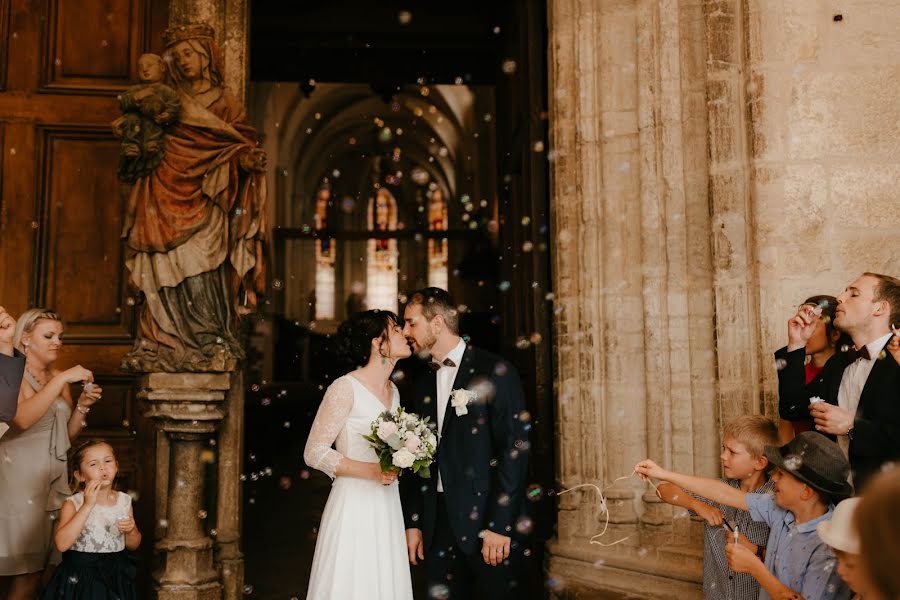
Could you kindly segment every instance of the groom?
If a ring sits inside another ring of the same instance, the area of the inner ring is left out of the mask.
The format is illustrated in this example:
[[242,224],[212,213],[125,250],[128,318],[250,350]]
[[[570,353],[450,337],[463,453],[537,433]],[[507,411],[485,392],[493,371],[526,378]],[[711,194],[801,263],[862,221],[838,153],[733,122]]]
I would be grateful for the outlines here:
[[404,402],[408,409],[436,422],[440,440],[429,480],[408,477],[401,479],[409,560],[413,564],[424,558],[430,596],[454,599],[489,598],[496,600],[513,598],[517,591],[521,548],[516,553],[517,520],[522,515],[528,456],[525,403],[517,371],[502,358],[468,344],[459,336],[457,308],[448,291],[432,287],[413,292],[404,311],[404,334],[419,355],[430,355],[430,370],[412,385],[412,395]]

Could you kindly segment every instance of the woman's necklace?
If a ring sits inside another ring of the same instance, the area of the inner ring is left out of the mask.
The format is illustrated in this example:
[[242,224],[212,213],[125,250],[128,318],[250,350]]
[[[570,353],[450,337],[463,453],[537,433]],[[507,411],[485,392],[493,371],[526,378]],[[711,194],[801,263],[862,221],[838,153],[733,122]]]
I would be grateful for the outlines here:
[[42,387],[46,386],[46,369],[44,373],[45,377],[40,378],[26,365],[25,369],[34,380]]

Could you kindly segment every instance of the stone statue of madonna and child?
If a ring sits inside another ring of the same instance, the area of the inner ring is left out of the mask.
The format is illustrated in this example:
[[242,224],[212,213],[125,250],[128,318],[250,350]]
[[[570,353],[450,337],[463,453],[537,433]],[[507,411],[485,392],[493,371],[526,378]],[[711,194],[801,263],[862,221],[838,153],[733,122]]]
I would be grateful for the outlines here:
[[224,372],[234,370],[243,353],[239,337],[239,317],[254,310],[265,285],[266,185],[265,181],[266,155],[258,146],[255,129],[249,125],[242,105],[224,85],[219,51],[210,25],[195,23],[170,28],[164,32],[165,50],[163,56],[143,55],[139,64],[142,83],[126,90],[118,99],[124,116],[112,125],[122,142],[118,176],[127,185],[128,201],[123,236],[126,241],[126,261],[131,283],[143,293],[134,348],[123,358],[122,369],[133,372]]

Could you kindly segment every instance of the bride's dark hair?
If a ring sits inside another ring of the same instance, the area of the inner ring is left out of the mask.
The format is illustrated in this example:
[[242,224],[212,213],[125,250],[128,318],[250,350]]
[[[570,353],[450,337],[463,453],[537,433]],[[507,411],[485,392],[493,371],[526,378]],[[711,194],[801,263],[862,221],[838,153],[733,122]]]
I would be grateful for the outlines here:
[[397,315],[390,311],[375,309],[352,314],[348,319],[341,323],[338,329],[338,350],[341,357],[346,363],[354,367],[361,367],[368,363],[371,353],[371,340],[379,337],[383,341],[387,341],[389,336],[389,329],[395,324],[399,322]]

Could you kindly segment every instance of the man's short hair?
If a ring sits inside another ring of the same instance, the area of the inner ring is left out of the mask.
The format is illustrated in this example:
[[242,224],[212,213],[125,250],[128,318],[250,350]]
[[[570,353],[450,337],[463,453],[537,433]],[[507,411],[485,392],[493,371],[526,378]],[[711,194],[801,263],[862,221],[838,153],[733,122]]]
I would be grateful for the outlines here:
[[887,301],[890,307],[890,321],[895,327],[900,327],[900,279],[886,275],[869,272],[867,272],[862,275],[877,279],[879,282],[876,287],[874,293],[874,299],[876,302],[881,301]]
[[723,438],[728,437],[744,445],[751,456],[757,458],[764,456],[766,446],[779,446],[778,428],[773,420],[763,415],[746,415],[737,417],[729,421],[723,428]]
[[417,304],[421,306],[423,314],[427,320],[431,320],[438,315],[442,316],[447,327],[451,332],[458,335],[459,331],[459,320],[458,310],[452,296],[445,290],[435,287],[428,287],[412,292],[408,297],[408,305]]

